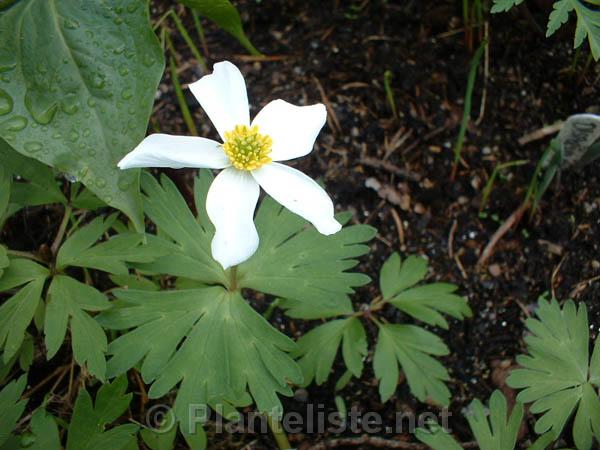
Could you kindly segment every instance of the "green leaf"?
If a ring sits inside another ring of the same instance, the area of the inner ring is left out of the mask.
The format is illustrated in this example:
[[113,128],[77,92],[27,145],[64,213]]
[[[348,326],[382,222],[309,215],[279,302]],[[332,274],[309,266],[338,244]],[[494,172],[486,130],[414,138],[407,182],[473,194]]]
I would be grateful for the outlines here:
[[[228,279],[222,268],[212,257],[211,250],[211,242],[214,230],[207,217],[200,224],[193,215],[174,183],[166,175],[161,176],[160,184],[149,174],[144,173],[142,177],[142,187],[145,193],[144,202],[144,209],[149,218],[157,225],[161,235],[165,235],[169,240],[160,237],[155,240],[163,242],[166,248],[170,248],[169,254],[158,259],[152,263],[138,266],[149,272],[159,274],[167,274],[189,278],[211,284],[216,283],[226,284]],[[202,197],[202,210],[205,210],[204,204],[212,176],[208,171],[202,171],[196,181],[196,201],[200,202],[197,197]]]
[[480,401],[476,399],[471,403],[465,415],[481,450],[514,450],[516,447],[517,438],[524,412],[523,405],[519,403],[516,403],[510,415],[508,415],[507,404],[505,397],[499,390],[495,390],[491,396],[489,402],[489,424],[488,421],[488,414]]
[[445,283],[433,283],[431,284],[415,287],[402,292],[389,301],[391,304],[418,320],[420,320],[430,325],[438,326],[448,330],[448,324],[446,320],[440,313],[447,314],[457,319],[461,320],[472,315],[471,311],[465,298],[454,293],[457,289],[456,285]]
[[507,379],[508,385],[514,388],[523,389],[517,396],[517,400],[523,403],[532,403],[530,411],[535,414],[542,414],[535,424],[535,431],[539,434],[549,432],[558,437],[570,417],[577,408],[573,436],[578,449],[586,449],[591,446],[593,429],[599,435],[600,426],[598,415],[589,413],[600,403],[591,383],[598,385],[597,372],[598,358],[595,350],[590,367],[589,352],[589,327],[585,305],[581,303],[578,308],[572,300],[567,301],[562,309],[556,300],[549,301],[542,297],[539,301],[536,319],[528,319],[526,325],[531,334],[525,338],[529,355],[520,355],[516,360],[522,368],[514,370]]
[[135,275],[129,275],[108,275],[112,282],[118,286],[123,287],[129,289],[140,290],[157,291],[161,288],[150,279],[142,277]]
[[430,447],[434,450],[461,450],[463,449],[450,434],[435,422],[429,422],[427,428],[418,428],[415,432],[415,436],[417,439]]
[[0,138],[0,161],[2,159],[7,175],[18,177],[20,181],[13,183],[11,192],[10,201],[12,208],[10,208],[11,214],[26,206],[34,206],[53,203],[67,204],[67,200],[61,191],[59,184],[52,169],[46,165],[34,159],[22,155],[10,147],[4,140]]
[[61,446],[58,428],[55,419],[43,409],[39,408],[33,415],[30,423],[31,431],[34,440],[32,444],[26,448],[30,450],[61,450]]
[[171,408],[165,414],[163,422],[157,430],[149,428],[144,428],[140,430],[140,434],[145,444],[152,450],[173,450],[175,447],[175,441],[177,432],[176,419]]
[[360,321],[356,318],[334,320],[314,328],[300,338],[297,343],[298,347],[294,354],[298,359],[304,378],[304,385],[308,386],[313,380],[319,385],[328,379],[340,345],[343,339],[342,352],[346,366],[355,376],[360,377],[363,366],[363,359],[367,352],[366,333]]
[[[238,292],[230,293],[217,285],[203,289],[158,292],[119,290],[114,292],[118,300],[113,308],[101,314],[98,320],[107,328],[130,330],[109,344],[109,354],[114,356],[108,361],[108,375],[112,376],[123,373],[140,362],[142,377],[148,383],[153,383],[149,391],[150,398],[160,398],[181,382],[174,407],[175,415],[181,424],[190,424],[190,405],[225,402],[240,398],[249,390],[260,411],[271,411],[282,407],[276,393],[293,394],[287,382],[302,383],[302,377],[299,367],[287,353],[295,349],[295,343],[279,332],[247,304]],[[160,330],[160,339],[156,338],[156,330]]]
[[[356,258],[368,252],[369,247],[363,243],[369,241],[377,233],[374,228],[364,225],[347,226],[334,235],[324,236],[298,216],[279,205],[271,197],[266,197],[262,202],[256,216],[255,221],[260,238],[258,251],[247,261],[241,264],[238,269],[238,282],[240,286],[284,298],[280,305],[287,310],[289,316],[297,318],[312,319],[352,313],[352,306],[348,295],[354,292],[353,287],[362,286],[370,281],[369,277],[360,273],[346,272],[358,264]],[[349,219],[350,215],[346,214],[337,218],[343,223]]]
[[4,387],[0,392],[0,410],[2,413],[0,416],[0,445],[4,444],[9,438],[11,433],[16,425],[24,410],[27,403],[26,399],[20,400],[21,396],[25,389],[27,382],[27,374],[21,376],[18,380],[13,381]]
[[49,276],[49,271],[44,267],[28,259],[18,258],[10,258],[10,265],[6,267],[3,275],[0,279],[0,292],[5,291],[37,279],[44,279]]
[[110,308],[111,304],[105,296],[94,288],[67,276],[57,275],[53,279],[49,289],[45,317],[44,329],[47,352],[47,358],[51,359],[57,352],[62,344],[69,324],[72,338],[71,343],[75,361],[80,365],[86,365],[90,373],[103,381],[106,370],[105,353],[107,349],[107,339],[102,327],[85,311],[100,311]]
[[522,3],[524,0],[493,0],[494,2],[493,7],[492,5],[491,12],[494,13],[505,12],[509,10],[513,7],[518,5]]
[[0,229],[3,223],[3,219],[8,208],[11,190],[12,175],[2,166],[0,166]]
[[577,18],[577,23],[574,40],[574,48],[579,47],[587,37],[594,59],[597,61],[600,57],[600,12],[597,8],[599,4],[598,0],[557,0],[553,6],[553,10],[550,15],[546,35],[549,36],[555,33],[557,29],[567,22],[571,11],[575,10]]
[[177,0],[181,3],[189,7],[196,9],[201,15],[206,17],[217,24],[217,25],[237,39],[252,55],[260,56],[261,54],[252,44],[247,37],[244,32],[240,16],[237,10],[229,0]]
[[163,250],[155,246],[143,245],[145,235],[131,232],[120,233],[103,242],[93,245],[113,224],[115,216],[111,216],[106,220],[100,215],[89,224],[73,233],[61,247],[57,256],[57,269],[63,269],[68,266],[76,266],[96,269],[119,275],[125,275],[129,274],[126,262],[150,262],[160,255],[164,254]]
[[448,349],[441,339],[432,333],[414,325],[408,325],[384,324],[379,326],[379,332],[373,360],[373,366],[376,377],[380,380],[379,389],[380,395],[383,402],[387,401],[395,391],[399,376],[398,362],[404,372],[412,393],[420,402],[431,401],[444,406],[449,405],[450,393],[444,382],[450,379],[445,367],[429,355],[440,356],[448,354]]
[[[2,278],[5,269],[9,266],[10,262],[9,258],[8,257],[7,250],[4,246],[0,245],[0,278]],[[1,218],[0,216],[0,220],[1,222]],[[0,215],[1,217],[1,212]]]
[[25,332],[32,320],[40,302],[45,279],[39,278],[28,283],[4,303],[0,307],[0,347],[4,347],[3,359],[5,363],[19,350],[25,337]]
[[158,41],[149,24],[148,3],[143,0],[131,0],[126,6],[116,0],[106,0],[102,2],[42,0],[21,0],[0,15],[0,69],[6,80],[0,92],[5,110],[0,119],[0,136],[21,154],[31,156],[79,179],[104,201],[126,213],[134,222],[138,230],[143,230],[141,203],[138,190],[138,171],[120,171],[116,165],[123,155],[135,147],[144,136],[158,83],[164,69],[164,59]]
[[402,263],[398,253],[393,253],[383,265],[380,272],[380,288],[383,295],[383,299],[387,300],[402,291],[414,285],[423,279],[427,272],[427,261],[421,257],[415,256],[410,256]]
[[95,450],[103,448],[114,450],[120,450],[127,446],[135,436],[139,426],[131,424],[121,425],[106,431],[106,427],[120,417],[127,410],[133,394],[125,394],[127,387],[127,378],[123,376],[118,378],[110,384],[102,385],[97,394],[95,404],[92,403],[92,399],[85,389],[81,390],[75,403],[72,419],[69,428],[66,450]]

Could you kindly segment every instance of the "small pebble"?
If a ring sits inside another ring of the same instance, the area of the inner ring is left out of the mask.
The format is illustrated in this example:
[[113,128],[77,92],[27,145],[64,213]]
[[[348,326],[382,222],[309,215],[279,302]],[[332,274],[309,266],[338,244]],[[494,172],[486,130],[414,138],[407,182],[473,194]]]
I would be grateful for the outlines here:
[[502,273],[501,267],[497,264],[491,264],[488,268],[489,273],[494,277],[499,277]]

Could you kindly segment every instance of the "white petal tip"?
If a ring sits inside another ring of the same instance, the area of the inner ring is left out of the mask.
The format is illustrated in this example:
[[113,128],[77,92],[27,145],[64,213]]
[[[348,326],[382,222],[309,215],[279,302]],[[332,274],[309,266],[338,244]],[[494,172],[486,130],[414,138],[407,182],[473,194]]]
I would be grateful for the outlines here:
[[320,224],[317,226],[317,230],[322,234],[327,236],[335,234],[341,230],[342,229],[342,225],[334,219],[333,220]]

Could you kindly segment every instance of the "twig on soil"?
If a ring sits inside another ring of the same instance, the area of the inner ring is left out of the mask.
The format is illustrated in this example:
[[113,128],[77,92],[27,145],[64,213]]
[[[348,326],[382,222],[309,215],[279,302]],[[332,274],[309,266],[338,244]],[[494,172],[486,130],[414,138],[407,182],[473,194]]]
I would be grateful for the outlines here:
[[342,131],[340,123],[335,112],[324,90],[322,85],[319,80],[316,76],[312,76],[313,79],[321,96],[321,99],[327,110],[329,112],[327,119],[329,123],[331,117],[331,122],[329,124],[335,134],[341,133]]
[[417,173],[404,169],[392,163],[378,159],[370,157],[365,157],[360,160],[360,163],[377,169],[383,169],[387,171],[395,174],[401,177],[417,182],[421,180],[421,175]]
[[60,366],[47,376],[35,386],[28,391],[24,394],[23,394],[22,398],[29,398],[35,393],[43,387],[49,382],[56,377],[59,376],[60,380],[64,376],[69,369],[71,364],[66,364],[68,365]]
[[454,237],[457,229],[458,223],[457,225],[457,221],[455,218],[451,227],[448,238],[448,256],[451,258],[455,257],[454,256]]
[[558,276],[560,269],[566,258],[568,254],[567,252],[561,259],[557,266],[553,269],[550,282],[550,285],[553,298],[557,298],[555,290],[555,285],[556,285],[555,281]]
[[[484,72],[483,87],[479,115],[475,123],[476,127],[480,125],[485,115],[485,111],[487,96],[487,85],[489,74],[489,50],[490,46],[486,44],[484,55]],[[489,32],[489,23],[487,20],[484,25],[484,40],[487,41]]]
[[596,276],[590,278],[579,282],[571,289],[569,296],[569,298],[575,298],[585,289],[592,283],[596,281],[600,280],[600,275],[596,275]]
[[560,130],[564,122],[562,121],[558,121],[554,123],[554,124],[540,128],[523,136],[518,139],[518,143],[520,146],[524,146],[530,143],[538,140],[543,139],[550,135],[554,134]]
[[530,204],[530,202],[526,201],[519,206],[496,231],[492,236],[483,251],[477,263],[480,267],[486,264],[487,261],[493,253],[496,245],[502,238],[512,227],[517,225]]
[[398,212],[397,212],[395,208],[392,207],[390,210],[398,231],[399,240],[401,245],[401,247],[405,247],[405,236],[403,227],[401,219]]

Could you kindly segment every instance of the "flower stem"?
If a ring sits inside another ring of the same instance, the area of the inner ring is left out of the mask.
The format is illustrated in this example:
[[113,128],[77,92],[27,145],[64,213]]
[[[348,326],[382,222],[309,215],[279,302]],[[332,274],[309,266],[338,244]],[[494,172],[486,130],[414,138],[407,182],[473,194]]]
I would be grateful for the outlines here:
[[35,254],[30,252],[22,251],[7,249],[7,253],[8,255],[30,259],[41,263],[46,264],[46,261],[45,261],[41,258]]
[[229,289],[231,292],[236,291],[238,287],[237,284],[237,266],[232,266],[230,269],[230,276]]
[[268,425],[271,431],[280,450],[288,450],[292,448],[285,432],[283,429],[279,420],[275,420],[271,414],[267,414],[267,419]]
[[72,205],[67,205],[65,208],[64,215],[59,227],[57,234],[52,244],[51,249],[52,255],[55,257],[64,237],[69,220],[71,215],[72,209]]

